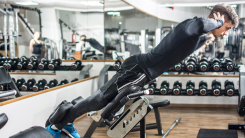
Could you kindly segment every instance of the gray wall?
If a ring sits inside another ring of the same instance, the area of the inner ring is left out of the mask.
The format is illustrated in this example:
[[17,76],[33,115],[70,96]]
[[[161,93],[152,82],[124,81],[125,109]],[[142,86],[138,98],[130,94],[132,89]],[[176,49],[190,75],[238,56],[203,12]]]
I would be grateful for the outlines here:
[[36,11],[32,11],[26,10],[26,14],[27,22],[31,24],[30,27],[35,29],[33,30],[35,31],[40,31],[39,24],[39,17],[37,12]]

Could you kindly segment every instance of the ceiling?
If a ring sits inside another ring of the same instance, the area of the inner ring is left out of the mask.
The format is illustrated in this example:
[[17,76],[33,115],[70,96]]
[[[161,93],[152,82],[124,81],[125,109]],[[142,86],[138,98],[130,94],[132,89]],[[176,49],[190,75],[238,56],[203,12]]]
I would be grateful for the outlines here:
[[[0,3],[14,4],[16,5],[15,1],[16,2],[26,2],[31,1],[36,2],[39,4],[37,5],[29,5],[26,7],[35,7],[39,8],[50,7],[55,7],[58,9],[70,10],[79,11],[111,11],[126,10],[133,9],[133,7],[120,0],[4,0],[0,0]],[[161,5],[169,4],[168,6],[180,4],[181,5],[187,5],[193,3],[197,4],[204,3],[202,4],[213,3],[220,3],[227,2],[236,4],[237,3],[245,3],[245,0],[149,0],[155,2]],[[97,4],[95,5],[86,5],[89,3]],[[103,1],[104,1],[104,5],[99,3],[103,3]]]

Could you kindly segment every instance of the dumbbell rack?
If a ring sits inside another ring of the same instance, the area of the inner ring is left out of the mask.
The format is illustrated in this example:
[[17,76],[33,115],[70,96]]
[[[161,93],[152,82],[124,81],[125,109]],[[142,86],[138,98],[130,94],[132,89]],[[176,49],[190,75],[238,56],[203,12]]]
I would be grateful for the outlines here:
[[[186,89],[182,89],[180,90],[180,94],[176,95],[173,93],[173,89],[169,89],[168,92],[168,94],[161,94],[160,89],[154,89],[154,93],[149,95],[166,95],[170,96],[168,95],[177,96],[230,96],[226,94],[226,90],[223,89],[223,91],[222,89],[219,95],[213,95],[212,89],[207,89],[207,93],[206,91],[207,94],[203,95],[200,94],[200,90],[198,89],[194,89],[193,94],[189,95],[185,93],[188,93],[185,91],[187,91]],[[237,88],[234,92],[235,93],[231,96],[239,96],[239,91]]]
[[[214,71],[212,68],[208,68],[208,70],[206,71],[205,72],[216,72],[231,73],[235,73],[239,72],[239,89],[235,89],[234,91],[234,95],[230,96],[230,97],[234,96],[238,96],[238,113],[241,115],[245,115],[245,104],[241,104],[240,102],[243,95],[244,97],[245,93],[245,69],[244,65],[240,65],[234,64],[233,70],[232,71],[228,71],[225,67],[226,66],[221,65],[220,69],[218,71]],[[186,93],[186,89],[181,89],[181,91],[179,95],[174,95],[172,89],[169,89],[169,94],[166,95],[170,96],[168,95],[177,96],[214,96],[211,89],[207,89],[207,94],[205,95],[200,95],[199,89],[194,89],[193,95],[187,95]],[[177,71],[176,71],[174,67],[171,68],[166,71],[167,72],[177,72],[179,73],[184,72],[189,74],[190,73],[205,73],[202,71],[199,70],[200,65],[198,64],[194,64],[196,65],[193,71],[187,71],[186,67],[183,63],[181,66],[181,70]],[[107,65],[106,69],[105,67],[104,69],[104,73],[100,72],[103,74],[108,76],[108,70],[109,71],[116,71],[116,69],[112,66]],[[224,89],[221,89],[221,92],[219,96],[216,96],[214,97],[229,96],[224,93],[226,93]],[[160,89],[155,89],[155,93],[151,94],[154,95],[160,95],[164,96],[164,95],[160,93]],[[103,79],[106,80],[106,78]],[[107,72],[105,72],[106,70]]]

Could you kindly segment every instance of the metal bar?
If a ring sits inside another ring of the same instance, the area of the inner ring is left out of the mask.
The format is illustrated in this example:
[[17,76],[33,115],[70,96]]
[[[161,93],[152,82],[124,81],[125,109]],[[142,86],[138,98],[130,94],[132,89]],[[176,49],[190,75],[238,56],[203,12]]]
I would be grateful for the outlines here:
[[[157,128],[157,123],[154,123],[150,124],[146,124],[146,130],[155,129]],[[135,126],[130,132],[140,131],[140,126]]]
[[42,27],[41,16],[41,12],[42,11],[38,10],[37,11],[39,18],[39,23],[40,31],[39,29],[40,33],[40,37],[42,37]]
[[7,16],[8,15],[4,14],[4,22],[3,33],[4,37],[5,51],[5,57],[7,57],[7,36],[8,38],[7,31]]
[[89,77],[89,70],[94,66],[91,64],[87,64],[89,65],[85,65],[80,72],[78,79],[81,80],[86,78]]
[[11,78],[11,83],[9,84],[11,89],[16,91],[16,95],[14,96],[18,97],[21,97],[22,96],[19,91],[19,90],[15,84],[15,83]]
[[101,120],[98,122],[97,122],[93,120],[92,124],[90,126],[86,132],[83,138],[91,138],[91,137],[95,130],[98,126],[102,120]]
[[143,117],[140,122],[140,138],[145,138],[146,136],[145,129],[146,131],[145,121],[145,117]]
[[163,135],[163,132],[161,122],[160,114],[158,108],[159,107],[154,108],[155,116],[155,117],[157,125],[158,135]]
[[162,138],[165,138],[174,127],[178,124],[181,119],[181,117],[179,117],[179,118],[175,120],[173,124],[168,131],[164,134]]
[[18,17],[22,20],[31,33],[34,34],[33,30],[32,30],[28,24],[18,12]]
[[10,47],[9,45],[10,49],[10,58],[14,58],[15,56],[15,48],[14,33],[14,15],[13,11],[7,11],[7,12],[9,16],[9,39]]
[[62,23],[63,21],[59,19],[60,28],[61,36],[62,41],[63,40],[63,36]]
[[16,90],[10,90],[0,93],[0,98],[1,98],[14,95],[16,94]]
[[98,88],[101,88],[107,81],[108,83],[108,69],[112,66],[110,65],[105,65],[100,72],[98,82]]
[[[15,10],[17,9],[13,10],[15,11],[15,34],[17,46],[18,51],[19,51],[18,41],[19,33],[18,20],[18,16],[19,10]],[[19,56],[18,54],[17,57]],[[17,53],[18,53],[19,52],[17,52]]]

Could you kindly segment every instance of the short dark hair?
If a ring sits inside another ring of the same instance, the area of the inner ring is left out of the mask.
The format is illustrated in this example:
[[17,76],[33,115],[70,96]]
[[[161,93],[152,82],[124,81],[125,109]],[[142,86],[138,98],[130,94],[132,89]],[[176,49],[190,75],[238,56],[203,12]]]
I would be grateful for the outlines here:
[[87,38],[86,37],[86,35],[82,35],[81,34],[80,39],[83,37]]
[[225,4],[218,4],[216,5],[215,5],[211,11],[210,15],[207,17],[212,18],[214,18],[213,13],[217,13],[218,12],[222,15],[224,15],[225,21],[226,22],[231,21],[234,26],[237,27],[239,23],[239,19],[237,14],[234,8],[229,5]]

